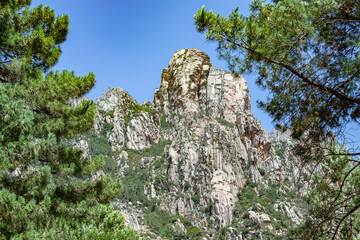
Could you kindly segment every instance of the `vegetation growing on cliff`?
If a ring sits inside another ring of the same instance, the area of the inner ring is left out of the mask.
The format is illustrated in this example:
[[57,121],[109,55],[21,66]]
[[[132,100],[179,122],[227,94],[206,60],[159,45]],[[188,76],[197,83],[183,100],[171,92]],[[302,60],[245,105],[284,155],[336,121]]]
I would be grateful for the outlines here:
[[[128,160],[124,159],[120,159],[116,167],[109,172],[118,176],[119,166],[126,166],[122,173],[122,180],[123,186],[122,193],[118,195],[118,200],[125,203],[130,203],[143,211],[144,215],[144,220],[140,223],[148,226],[153,234],[143,234],[144,237],[163,237],[169,239],[200,239],[204,234],[196,227],[191,225],[191,222],[187,219],[178,215],[173,215],[168,213],[158,205],[162,202],[157,197],[151,198],[148,196],[152,193],[151,184],[158,195],[167,191],[173,184],[165,173],[164,156],[164,147],[172,142],[167,140],[162,140],[157,143],[153,143],[150,148],[139,150],[130,149],[125,147],[120,150],[128,153]],[[87,139],[90,144],[97,143],[101,139],[106,139],[106,133],[102,129],[100,136],[87,134]],[[116,152],[109,155],[105,158],[105,162],[113,162],[112,158],[120,152]],[[90,153],[96,157],[96,149],[89,147]],[[178,224],[184,225],[184,229],[180,228]],[[101,145],[105,145],[104,141]]]
[[[252,182],[248,180],[245,186],[239,190],[238,196],[238,200],[233,211],[234,218],[231,225],[227,227],[233,227],[237,233],[245,236],[254,237],[254,234],[249,235],[249,232],[259,233],[260,228],[265,237],[269,237],[271,239],[288,239],[284,234],[278,234],[287,229],[291,229],[293,224],[291,219],[283,209],[287,201],[288,202],[296,201],[294,192],[286,188],[284,182],[281,190],[280,186],[272,185],[268,187],[261,183],[259,184]],[[266,214],[270,217],[272,228],[260,227],[249,217],[249,211],[261,212]],[[225,236],[226,231],[222,234]],[[299,203],[297,207],[300,207]]]

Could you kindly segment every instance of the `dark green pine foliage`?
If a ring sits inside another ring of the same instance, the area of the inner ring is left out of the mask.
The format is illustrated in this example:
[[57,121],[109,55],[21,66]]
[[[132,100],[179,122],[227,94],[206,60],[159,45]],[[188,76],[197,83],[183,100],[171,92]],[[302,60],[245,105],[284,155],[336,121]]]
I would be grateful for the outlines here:
[[[263,101],[259,103],[273,118],[274,122],[283,129],[291,128],[293,137],[298,139],[299,143],[294,150],[302,159],[304,164],[310,163],[319,167],[318,172],[331,179],[337,179],[338,183],[327,181],[328,191],[341,196],[335,199],[332,195],[324,195],[325,191],[321,187],[322,183],[310,176],[313,188],[318,194],[311,194],[310,205],[321,198],[324,202],[316,204],[319,215],[312,211],[307,220],[307,235],[297,239],[323,239],[334,238],[350,239],[360,235],[360,225],[353,222],[360,210],[359,185],[360,176],[356,173],[359,165],[354,159],[358,159],[360,152],[354,148],[346,149],[344,142],[353,142],[359,140],[345,127],[359,127],[360,111],[360,48],[360,0],[355,0],[254,0],[250,6],[251,12],[249,18],[239,14],[237,9],[225,17],[202,8],[194,17],[197,30],[206,34],[207,39],[218,43],[218,52],[220,57],[226,60],[235,74],[254,71],[258,73],[257,84],[270,91],[267,101]],[[335,157],[332,161],[338,161],[339,168],[329,171],[328,166],[329,157]],[[356,189],[348,197],[345,189]],[[343,165],[344,158],[351,165]],[[333,146],[339,146],[338,151],[334,151]],[[339,188],[342,184],[347,188]],[[342,140],[342,145],[336,143]],[[338,199],[344,200],[339,204]]]
[[108,203],[121,193],[121,182],[105,175],[96,180],[91,180],[91,176],[105,164],[102,155],[94,159],[82,159],[80,150],[75,149],[67,143],[69,139],[90,129],[94,122],[95,106],[92,101],[83,101],[75,107],[70,105],[70,101],[86,93],[94,86],[95,76],[91,73],[81,78],[69,71],[51,72],[51,68],[58,60],[61,53],[60,44],[66,40],[69,22],[68,15],[56,16],[53,10],[48,7],[40,6],[30,10],[30,0],[2,0],[0,4],[0,239],[137,239],[135,232],[126,227],[123,216]]
[[358,239],[360,229],[360,213],[359,209],[360,197],[359,193],[360,191],[359,181],[360,177],[360,169],[358,164],[354,164],[349,156],[344,155],[340,146],[334,145],[330,147],[334,154],[327,157],[319,164],[321,168],[321,172],[314,172],[312,176],[311,187],[309,193],[308,203],[310,215],[300,227],[293,229],[293,239],[354,239]]

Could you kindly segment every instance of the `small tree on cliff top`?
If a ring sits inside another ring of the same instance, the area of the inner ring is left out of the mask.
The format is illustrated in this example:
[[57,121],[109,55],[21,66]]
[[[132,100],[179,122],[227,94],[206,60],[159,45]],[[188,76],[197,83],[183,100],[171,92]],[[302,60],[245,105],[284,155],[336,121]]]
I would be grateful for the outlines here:
[[86,93],[94,86],[95,76],[91,73],[83,77],[76,76],[72,71],[53,72],[48,70],[58,61],[61,51],[59,45],[65,41],[68,31],[69,16],[55,16],[54,11],[48,7],[40,6],[33,9],[28,8],[32,0],[6,0],[0,2],[0,239],[136,239],[134,232],[126,227],[123,216],[108,203],[120,193],[121,183],[105,175],[92,182],[89,177],[103,166],[102,157],[92,160],[81,158],[81,151],[65,145],[65,140],[89,130],[94,122],[95,106],[92,101],[83,101],[75,107],[70,106],[69,100],[79,97]]
[[[331,178],[325,185],[313,180],[317,184],[314,189],[323,196],[316,204],[321,214],[308,216],[302,238],[339,237],[346,239],[357,236],[359,229],[360,192],[358,162],[354,161],[360,155],[360,151],[353,148],[345,149],[344,141],[341,148],[335,143],[344,140],[356,140],[345,131],[348,124],[359,127],[360,107],[360,58],[359,54],[360,38],[360,4],[358,0],[276,0],[270,1],[254,0],[250,6],[251,10],[250,17],[241,16],[235,9],[227,18],[201,8],[195,16],[197,30],[205,32],[207,40],[218,42],[219,56],[227,60],[231,69],[241,73],[247,71],[257,71],[259,75],[256,83],[269,90],[271,94],[266,101],[260,102],[260,106],[268,112],[279,126],[292,129],[294,137],[301,140],[295,151],[306,162],[317,162]],[[325,187],[329,187],[330,194],[324,194]],[[324,147],[324,142],[329,142],[329,138],[331,143]],[[340,160],[336,165],[333,160]],[[331,170],[331,166],[338,168]],[[345,158],[348,164],[343,163]]]

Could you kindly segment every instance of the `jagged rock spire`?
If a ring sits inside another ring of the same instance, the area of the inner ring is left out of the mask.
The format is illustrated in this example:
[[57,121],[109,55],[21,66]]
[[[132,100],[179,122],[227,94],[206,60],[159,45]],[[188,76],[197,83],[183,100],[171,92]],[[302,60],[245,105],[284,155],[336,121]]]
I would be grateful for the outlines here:
[[191,49],[183,49],[175,52],[170,62],[168,68],[163,69],[161,84],[160,88],[155,91],[154,103],[164,108],[181,115],[190,115],[197,114],[201,112],[209,116],[221,118],[234,123],[243,115],[252,115],[251,110],[250,97],[246,80],[242,76],[238,77],[234,77],[232,73],[221,70],[217,70],[212,64],[208,55],[201,51],[193,48]]

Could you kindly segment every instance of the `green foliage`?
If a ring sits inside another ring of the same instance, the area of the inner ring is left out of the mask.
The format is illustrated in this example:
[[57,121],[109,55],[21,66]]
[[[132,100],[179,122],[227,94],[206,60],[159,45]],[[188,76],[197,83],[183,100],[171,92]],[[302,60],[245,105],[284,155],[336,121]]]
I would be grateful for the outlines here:
[[284,156],[285,149],[283,148],[278,148],[280,149],[276,149],[276,153],[279,157],[283,158]]
[[[129,155],[128,158],[132,160],[128,162],[129,166],[124,173],[125,177],[122,179],[124,186],[122,194],[120,198],[124,201],[136,203],[137,201],[141,202],[145,206],[154,209],[156,208],[156,202],[149,200],[144,192],[144,186],[148,186],[149,182],[151,178],[151,168],[140,168],[139,163],[142,157],[148,157],[161,156],[163,157],[164,153],[164,147],[172,142],[165,140],[157,143],[153,143],[150,148],[144,149],[141,151],[123,148],[126,150]],[[164,162],[163,158],[157,159],[151,167],[158,172],[155,178],[155,187],[158,191],[163,181],[162,173],[161,173],[163,166]]]
[[212,215],[212,206],[210,202],[209,201],[205,209],[204,210],[204,211],[208,217]]
[[114,117],[114,113],[115,111],[114,110],[106,111],[100,109],[97,111],[100,111],[98,112],[104,116],[109,116],[113,118]]
[[224,119],[216,117],[215,119],[221,124],[225,126],[230,128],[234,128],[236,126],[235,124],[228,121]]
[[111,156],[112,153],[111,148],[111,147],[108,142],[107,137],[107,136],[102,133],[106,131],[104,129],[105,127],[105,123],[100,135],[98,135],[92,130],[90,131],[85,135],[88,140],[89,150],[93,157],[101,154],[107,156]]
[[224,150],[224,146],[223,145],[219,145],[218,147],[221,152],[225,151]]
[[[333,149],[329,148],[324,152],[324,142],[334,144],[339,141],[330,131],[336,132],[340,138],[351,142],[356,139],[345,127],[350,123],[355,128],[359,127],[360,109],[360,62],[359,51],[360,37],[359,2],[347,0],[275,0],[271,1],[255,0],[250,6],[250,17],[241,16],[236,8],[227,18],[202,8],[195,16],[196,26],[200,32],[205,32],[208,40],[217,42],[219,56],[227,61],[231,70],[239,73],[257,71],[258,75],[257,84],[267,89],[270,93],[266,101],[261,101],[260,106],[266,110],[281,129],[291,128],[293,137],[299,140],[293,151],[302,159],[303,164],[314,163],[314,165],[328,164],[327,155],[334,155]],[[323,237],[350,239],[358,236],[358,229],[353,223],[352,219],[358,219],[357,214],[360,207],[360,199],[350,196],[351,201],[343,199],[341,210],[323,199],[322,205],[329,209],[325,211],[310,211],[309,219],[319,220],[320,224],[307,224],[306,238],[319,239]],[[360,179],[351,168],[337,166],[336,170],[322,173],[322,178],[331,180],[337,178],[341,181],[347,181],[349,175],[353,175],[358,183]],[[334,199],[332,194],[338,184],[328,185],[329,191],[325,194],[321,188],[327,185],[320,181],[314,181],[319,185],[313,188],[319,194]],[[349,154],[357,159],[360,153],[355,151],[349,152],[343,147],[334,157],[344,157],[349,163],[354,161],[348,157]],[[278,149],[277,154],[282,157],[283,152]]]
[[166,145],[170,145],[171,143],[171,141],[169,140],[161,140],[157,143],[153,143],[150,148],[147,148],[142,150],[143,156],[147,157],[156,156],[163,156],[164,154],[164,149]]
[[[262,212],[268,214],[272,220],[272,224],[276,230],[286,230],[292,223],[290,218],[284,212],[275,210],[274,205],[279,201],[284,201],[286,197],[283,193],[279,191],[274,187],[269,188],[265,188],[264,185],[254,183],[248,180],[246,186],[238,191],[238,200],[235,204],[233,212],[235,218],[233,222],[233,226],[237,228],[237,222],[242,222],[245,227],[239,230],[244,234],[248,233],[251,228],[253,229],[257,227],[253,220],[250,220],[248,211],[251,210],[257,212]],[[272,238],[276,236],[270,234]],[[294,200],[292,199],[287,199],[287,201]]]
[[197,194],[193,194],[192,193],[191,198],[194,203],[194,204],[198,205],[200,203],[200,199],[198,195]]
[[116,111],[113,110],[111,110],[106,113],[106,114],[112,118],[114,118],[114,112]]
[[186,118],[184,117],[186,116],[178,114],[175,114],[173,115],[179,118],[179,120]]
[[230,226],[226,226],[222,228],[220,233],[219,238],[221,240],[225,240],[225,236],[227,231]]
[[147,107],[140,105],[137,104],[133,102],[131,102],[129,107],[129,111],[130,110],[135,114],[136,114],[141,111],[147,112],[152,114],[153,112],[153,110]]
[[192,226],[188,229],[188,235],[190,239],[195,240],[199,240],[202,235],[202,232],[198,230],[200,229],[196,228],[198,227]]
[[266,174],[264,169],[260,168],[258,168],[258,170],[261,176],[264,176]]
[[255,188],[259,185],[257,183],[253,182],[249,179],[247,179],[246,182],[246,186],[251,188]]
[[48,71],[57,61],[61,53],[60,45],[67,37],[69,20],[67,15],[56,16],[53,10],[48,7],[40,6],[30,9],[30,0],[1,1],[0,6],[0,158],[0,239],[137,239],[134,231],[127,228],[123,217],[119,211],[115,211],[109,203],[119,195],[122,185],[120,181],[112,179],[108,174],[91,180],[95,172],[101,170],[105,163],[104,156],[83,160],[81,151],[70,146],[66,143],[75,136],[88,131],[94,123],[95,105],[92,101],[83,101],[74,107],[70,101],[87,93],[95,85],[95,76],[91,73],[83,77],[76,76],[74,72],[65,71],[59,72]]
[[[153,233],[154,233],[158,236],[174,239],[200,239],[203,234],[199,229],[191,225],[190,221],[183,217],[176,215],[172,215],[159,208],[160,201],[155,198],[150,200],[144,192],[144,187],[149,187],[151,182],[153,183],[157,193],[160,193],[169,188],[172,183],[168,181],[163,173],[164,169],[164,147],[172,142],[165,140],[153,144],[150,148],[139,151],[123,148],[127,151],[129,160],[127,163],[129,166],[125,171],[122,181],[124,186],[120,199],[124,202],[130,202],[135,203],[140,202],[144,208],[144,224],[148,225]],[[182,231],[174,222],[180,220],[187,230],[187,233]],[[185,191],[191,189],[191,185],[188,181],[185,185]],[[193,194],[196,204],[200,201],[199,196]],[[140,167],[140,161],[145,161],[144,163],[147,167]],[[154,161],[144,159],[144,157],[153,157]]]
[[104,160],[103,168],[102,170],[106,173],[112,175],[114,178],[117,168],[117,164],[115,159],[113,158],[114,154],[111,149],[111,147],[108,141],[106,133],[112,129],[112,124],[104,123],[103,127],[99,135],[96,134],[94,130],[91,130],[85,134],[85,138],[87,141],[90,153],[92,158],[100,157]]
[[309,197],[307,201],[310,213],[310,216],[306,218],[302,226],[294,230],[293,234],[293,238],[303,237],[304,238],[315,238],[319,239],[326,238],[328,229],[332,230],[332,236],[338,232],[338,236],[342,239],[354,239],[354,236],[359,236],[360,230],[360,198],[358,193],[360,192],[359,182],[360,176],[359,162],[351,163],[349,156],[339,155],[335,155],[343,151],[340,146],[334,145],[329,148],[334,154],[326,158],[320,163],[321,173],[315,173],[312,178]]
[[158,169],[164,166],[164,158],[160,158],[162,159],[157,159],[154,163],[153,167],[155,168],[153,169]]
[[[6,81],[10,81],[15,80],[14,69],[14,63],[22,67],[17,70],[27,72],[36,69],[40,69],[44,70],[48,69],[55,64],[60,56],[61,52],[59,45],[66,40],[68,30],[69,19],[67,15],[60,16],[56,16],[53,10],[46,6],[41,5],[31,10],[29,7],[31,0],[25,0],[23,1],[2,1],[0,4],[1,13],[0,14],[0,25],[2,26],[0,34],[1,56],[1,62],[0,71],[2,75],[7,74]],[[11,61],[17,59],[17,62]]]
[[184,191],[186,191],[190,189],[191,189],[191,184],[190,183],[186,181],[184,187]]
[[172,125],[172,124],[166,121],[166,117],[163,115],[161,115],[160,118],[160,125],[163,130],[169,129],[175,126]]
[[106,134],[112,130],[113,126],[113,125],[112,123],[108,123],[104,122],[104,123],[101,130],[100,135],[105,136],[106,136]]
[[150,202],[144,192],[144,186],[147,186],[148,184],[149,177],[151,176],[148,169],[141,169],[138,167],[132,167],[140,160],[137,156],[137,158],[132,158],[132,161],[134,161],[134,165],[131,165],[125,172],[125,176],[123,179],[123,185],[124,183],[123,191],[121,195],[121,199],[125,200],[124,201],[136,203],[137,201],[141,202],[144,206],[150,206]]
[[[176,215],[171,215],[163,210],[157,209],[145,215],[144,223],[149,226],[152,231],[162,237],[165,237],[173,239],[200,239],[203,234],[197,227],[190,225],[190,221],[180,216]],[[187,230],[187,234],[183,232],[179,229],[177,229],[175,224],[179,219]]]
[[158,209],[154,210],[156,211],[150,213],[145,216],[144,223],[150,227],[150,228],[161,236],[166,237],[171,237],[175,234],[174,229],[173,229],[171,224],[172,224],[176,222],[178,218],[177,216],[168,214],[166,211]]
[[196,26],[200,32],[206,32],[207,39],[218,43],[219,56],[227,60],[231,69],[243,72],[247,70],[252,71],[256,70],[259,74],[257,83],[271,91],[269,101],[260,104],[272,115],[275,121],[293,127],[295,135],[303,132],[311,127],[336,127],[349,120],[356,120],[360,115],[360,99],[358,95],[360,74],[357,70],[360,64],[359,53],[359,25],[358,14],[360,10],[360,5],[349,0],[318,0],[312,1],[290,0],[268,2],[260,0],[256,0],[250,5],[251,17],[241,16],[236,10],[231,13],[228,18],[217,15],[203,7],[195,16]]

